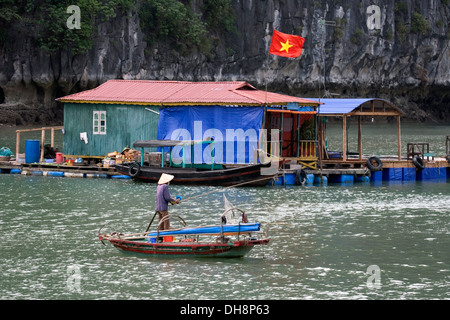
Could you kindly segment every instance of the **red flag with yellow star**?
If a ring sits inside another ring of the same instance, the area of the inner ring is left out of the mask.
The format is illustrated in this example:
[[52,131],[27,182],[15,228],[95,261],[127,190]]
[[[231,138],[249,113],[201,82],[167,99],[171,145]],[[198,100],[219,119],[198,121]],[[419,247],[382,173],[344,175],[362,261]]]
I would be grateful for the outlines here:
[[271,44],[269,52],[270,54],[277,55],[290,58],[295,58],[301,55],[303,46],[305,39],[299,36],[295,35],[285,34],[278,31],[274,30]]

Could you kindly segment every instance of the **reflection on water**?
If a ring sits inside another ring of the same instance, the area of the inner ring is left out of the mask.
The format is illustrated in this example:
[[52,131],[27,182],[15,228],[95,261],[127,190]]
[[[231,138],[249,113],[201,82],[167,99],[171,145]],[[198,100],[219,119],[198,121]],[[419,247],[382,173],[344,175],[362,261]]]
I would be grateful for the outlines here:
[[[414,183],[374,186],[359,183],[352,186],[243,188],[226,190],[227,199],[247,213],[250,219],[260,221],[272,240],[268,246],[255,248],[248,256],[241,259],[208,259],[161,257],[147,258],[126,255],[109,246],[105,247],[97,239],[98,228],[105,226],[104,231],[139,232],[146,227],[154,212],[155,185],[122,180],[100,180],[0,175],[1,216],[0,229],[2,236],[0,263],[2,270],[0,299],[365,299],[449,299],[449,222],[450,185],[446,183]],[[222,192],[216,192],[170,208],[172,212],[180,215],[191,225],[218,223],[223,206]],[[171,186],[171,193],[186,198],[215,190],[211,187],[195,187]],[[381,273],[381,288],[369,290],[367,268],[372,265],[379,266]],[[73,274],[67,272],[70,266],[79,266],[79,291],[70,286]]]

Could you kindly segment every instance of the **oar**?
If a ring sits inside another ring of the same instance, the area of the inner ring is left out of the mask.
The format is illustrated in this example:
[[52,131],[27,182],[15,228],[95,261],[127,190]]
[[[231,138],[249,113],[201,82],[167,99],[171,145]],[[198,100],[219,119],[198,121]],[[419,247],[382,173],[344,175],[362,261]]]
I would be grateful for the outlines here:
[[155,213],[147,228],[145,232],[149,232],[147,231],[151,228],[150,227],[152,224],[156,216],[157,212],[156,210]]
[[[254,182],[256,182],[268,179],[267,177],[263,178],[262,178],[249,181],[241,183],[237,183],[237,184],[226,187],[222,188],[224,189],[215,190],[198,195],[191,197],[186,199],[180,200],[180,203],[197,198],[203,196],[213,193],[223,191],[228,189],[231,188],[247,184]],[[149,232],[148,231],[154,220],[157,213],[157,211],[155,211],[155,213],[145,232]]]
[[[147,228],[145,232],[149,232],[147,231],[151,228],[150,227],[152,224],[156,216],[157,212],[156,210],[155,213]],[[179,196],[175,197],[178,199],[178,197],[181,201],[181,197]],[[175,204],[171,202],[171,205],[173,205]]]

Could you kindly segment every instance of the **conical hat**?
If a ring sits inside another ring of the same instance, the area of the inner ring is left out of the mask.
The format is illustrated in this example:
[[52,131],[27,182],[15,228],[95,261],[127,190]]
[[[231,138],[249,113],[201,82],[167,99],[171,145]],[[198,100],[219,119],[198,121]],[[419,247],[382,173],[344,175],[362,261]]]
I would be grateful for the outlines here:
[[158,182],[158,184],[164,184],[170,182],[174,177],[175,176],[171,175],[163,173],[160,178]]

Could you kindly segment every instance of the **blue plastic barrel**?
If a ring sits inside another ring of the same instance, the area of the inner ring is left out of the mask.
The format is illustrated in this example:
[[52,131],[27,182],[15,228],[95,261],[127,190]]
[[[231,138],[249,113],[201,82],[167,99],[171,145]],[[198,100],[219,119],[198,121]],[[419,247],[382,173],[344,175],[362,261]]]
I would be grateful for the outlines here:
[[40,141],[38,140],[26,140],[25,147],[25,163],[35,163],[39,162],[40,158]]

